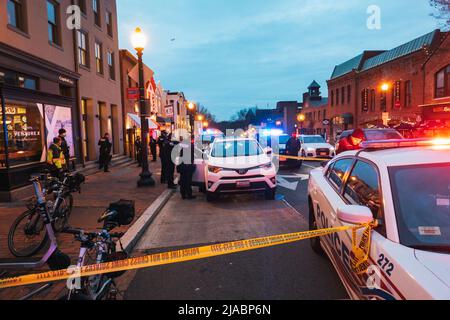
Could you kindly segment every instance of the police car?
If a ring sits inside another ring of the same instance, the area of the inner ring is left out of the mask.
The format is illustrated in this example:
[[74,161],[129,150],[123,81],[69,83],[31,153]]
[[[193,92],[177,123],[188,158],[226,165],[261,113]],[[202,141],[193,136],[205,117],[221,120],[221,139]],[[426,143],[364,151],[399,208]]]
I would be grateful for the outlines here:
[[[323,168],[313,170],[310,175],[308,194],[310,217],[310,230],[342,226],[350,226],[377,220],[380,224],[373,230],[369,262],[370,266],[366,273],[359,275],[354,272],[351,263],[353,255],[352,250],[352,231],[344,232],[311,240],[312,250],[329,257],[351,298],[356,299],[450,299],[450,140],[385,140],[387,141],[365,142],[362,150],[345,152],[331,161]],[[358,237],[362,236],[360,231]]]

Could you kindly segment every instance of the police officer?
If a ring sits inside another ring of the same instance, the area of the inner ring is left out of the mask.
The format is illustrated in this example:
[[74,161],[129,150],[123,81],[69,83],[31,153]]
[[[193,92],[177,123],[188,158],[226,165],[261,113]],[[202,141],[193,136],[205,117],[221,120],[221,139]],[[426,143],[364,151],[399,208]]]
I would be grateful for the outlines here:
[[363,130],[361,129],[356,129],[352,134],[347,137],[344,137],[339,140],[338,148],[336,151],[337,155],[346,151],[357,150],[361,149],[361,144],[365,139],[365,135]]
[[65,158],[65,169],[68,170],[69,170],[70,158],[70,147],[67,142],[66,138],[67,134],[66,130],[62,128],[62,129],[59,130],[59,137],[61,140],[61,148]]
[[65,157],[61,147],[62,142],[60,137],[53,138],[53,142],[49,147],[47,155],[47,164],[49,165],[52,176],[56,177],[61,178],[61,174],[65,171],[64,170],[66,164],[65,161]]
[[[288,141],[286,145],[286,155],[294,157],[298,157],[299,153],[301,149],[301,143],[296,133],[293,133],[291,137]],[[290,167],[294,167],[299,164],[298,160],[292,159],[288,159],[288,164]]]
[[154,138],[152,134],[150,138],[150,142],[149,144],[151,153],[153,158],[152,162],[156,162],[157,160],[157,142],[155,138]]
[[175,165],[172,159],[172,152],[175,144],[172,140],[172,135],[166,133],[162,142],[161,157],[162,166],[163,174],[164,178],[168,185],[168,189],[176,189],[177,187],[174,182]]
[[109,139],[109,134],[107,133],[106,132],[103,138],[99,140],[98,144],[100,149],[99,168],[100,170],[104,169],[104,172],[110,172],[109,169],[109,163],[111,160],[111,155],[112,145]]
[[142,155],[142,142],[140,137],[139,135],[136,139],[135,144],[135,149],[136,159],[138,163],[138,167],[141,167],[142,165],[142,160],[143,162]]
[[164,142],[167,138],[167,131],[163,130],[161,133],[160,137],[158,138],[157,143],[159,147],[160,153],[159,155],[161,160],[161,184],[165,184],[167,181],[167,179],[165,175],[166,171],[166,163],[167,162],[163,161],[164,156],[163,153],[163,148]]
[[[195,165],[191,163],[190,159],[191,155],[191,145],[184,142],[183,137],[180,137],[180,144],[181,148],[180,157],[182,162],[178,165],[177,170],[180,175],[180,190],[182,199],[187,200],[192,200],[197,198],[193,196],[192,183],[193,175],[196,169]],[[188,158],[185,157],[188,156]]]

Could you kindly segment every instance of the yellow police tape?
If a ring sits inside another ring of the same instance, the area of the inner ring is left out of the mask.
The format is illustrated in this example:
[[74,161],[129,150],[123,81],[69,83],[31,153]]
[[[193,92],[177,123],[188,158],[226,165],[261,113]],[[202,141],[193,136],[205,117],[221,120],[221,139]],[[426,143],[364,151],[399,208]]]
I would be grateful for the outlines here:
[[[15,277],[4,279],[0,279],[0,289],[71,279],[81,277],[86,277],[110,273],[146,268],[214,257],[291,243],[313,238],[320,237],[345,231],[352,230],[353,234],[352,240],[353,244],[354,255],[352,263],[355,272],[362,273],[367,271],[369,254],[371,234],[372,229],[377,226],[375,222],[373,223],[354,226],[346,226],[280,235],[271,236],[253,239],[217,244],[162,253],[127,259],[118,261],[92,265],[82,267],[78,271],[71,268],[67,270],[52,271]],[[358,246],[357,242],[357,231],[361,229],[366,229]]]
[[321,161],[319,162],[329,161],[332,159],[330,158],[320,158],[304,157],[290,156],[286,155],[282,155],[274,154],[275,157],[279,157],[281,159],[288,159],[306,161]]

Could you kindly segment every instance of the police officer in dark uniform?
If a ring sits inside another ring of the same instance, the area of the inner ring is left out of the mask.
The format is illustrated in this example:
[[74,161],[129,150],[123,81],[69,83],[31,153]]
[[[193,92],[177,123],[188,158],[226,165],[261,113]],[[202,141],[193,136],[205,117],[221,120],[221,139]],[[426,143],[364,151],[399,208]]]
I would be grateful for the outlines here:
[[149,144],[151,153],[153,158],[152,162],[156,162],[157,160],[157,143],[156,139],[153,138],[153,136],[150,137],[150,142]]
[[170,134],[168,135],[167,135],[163,142],[162,151],[162,163],[164,163],[164,176],[166,180],[169,189],[177,189],[177,187],[174,182],[175,166],[174,162],[172,160],[172,152],[175,146],[175,144],[172,140],[172,135]]
[[59,137],[61,140],[61,149],[64,155],[65,161],[65,165],[64,165],[66,170],[69,170],[70,162],[70,147],[67,142],[66,138],[67,134],[67,131],[63,128],[59,130]]
[[100,148],[99,169],[104,169],[104,172],[109,172],[109,162],[111,161],[111,157],[112,145],[109,139],[109,134],[105,133],[104,137],[100,140],[98,144]]
[[138,163],[138,167],[141,167],[142,165],[142,160],[143,162],[142,155],[142,142],[140,137],[139,135],[136,139],[135,144],[135,149],[136,159]]
[[160,153],[159,155],[161,160],[161,184],[165,184],[167,181],[165,174],[167,170],[166,167],[166,161],[162,160],[164,159],[164,155],[163,150],[164,142],[167,138],[168,135],[166,130],[165,132],[165,130],[161,132],[161,136],[158,139],[157,143],[159,147]]
[[[183,136],[180,139],[181,152],[180,150],[180,157],[182,162],[178,165],[177,170],[180,175],[180,190],[182,199],[187,200],[192,200],[197,198],[193,194],[192,185],[192,181],[196,168],[195,164],[191,164],[190,158],[191,156],[191,145],[183,142]],[[186,164],[186,156],[190,157],[189,158]]]
[[[296,133],[293,133],[288,141],[286,145],[286,155],[294,157],[298,157],[299,153],[301,149],[301,143]],[[288,166],[292,168],[298,165],[298,160],[292,159],[288,159]]]

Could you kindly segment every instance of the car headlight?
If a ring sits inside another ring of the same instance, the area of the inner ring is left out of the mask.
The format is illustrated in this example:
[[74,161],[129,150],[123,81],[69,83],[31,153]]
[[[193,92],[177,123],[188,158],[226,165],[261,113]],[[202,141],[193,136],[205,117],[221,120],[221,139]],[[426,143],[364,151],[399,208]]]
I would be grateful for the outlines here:
[[263,169],[267,170],[271,169],[273,165],[271,161],[270,163],[265,164],[258,167],[259,169]]
[[220,173],[223,169],[224,168],[213,166],[208,166],[208,171],[212,173],[216,173],[214,174]]
[[313,148],[307,148],[307,151],[309,152],[313,152],[316,150]]

